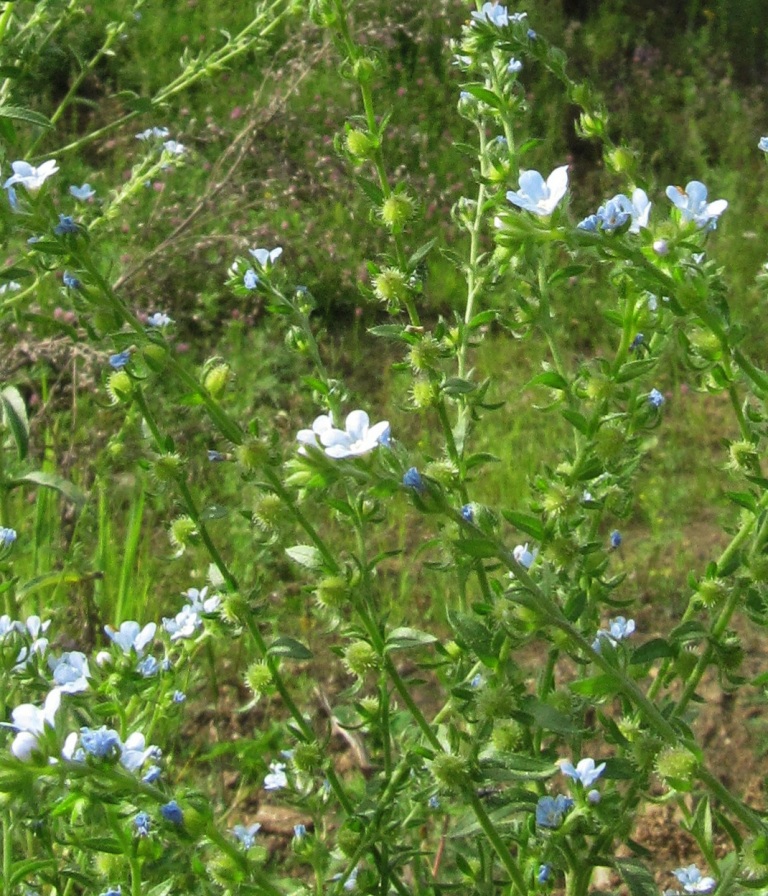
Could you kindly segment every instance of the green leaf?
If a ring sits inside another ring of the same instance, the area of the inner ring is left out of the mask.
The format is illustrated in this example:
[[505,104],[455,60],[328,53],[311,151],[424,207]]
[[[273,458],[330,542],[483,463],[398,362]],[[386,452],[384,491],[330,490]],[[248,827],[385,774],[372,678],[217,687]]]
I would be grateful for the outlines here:
[[13,386],[7,386],[0,393],[0,401],[3,411],[3,417],[11,431],[17,448],[18,457],[21,461],[27,456],[29,444],[29,423],[25,403],[19,391]]
[[565,419],[576,429],[584,435],[588,435],[589,425],[587,420],[582,414],[567,408],[563,408],[560,412],[564,419]]
[[459,539],[454,542],[455,546],[461,551],[469,556],[479,559],[485,559],[497,556],[497,549],[493,542],[483,538]]
[[290,659],[299,660],[308,660],[312,658],[313,654],[307,647],[297,640],[287,637],[280,637],[273,642],[269,647],[267,651],[269,655]]
[[395,650],[410,649],[435,643],[438,640],[436,636],[413,628],[405,627],[401,627],[393,630],[388,636],[386,640],[386,650],[391,651]]
[[555,371],[546,371],[534,377],[526,383],[526,387],[537,385],[546,386],[558,390],[565,390],[569,387],[567,380]]
[[0,118],[12,119],[35,125],[49,130],[53,127],[49,119],[45,116],[28,108],[9,105],[2,105],[0,108]]
[[322,556],[316,547],[309,545],[296,545],[286,549],[286,553],[290,559],[302,566],[313,571],[321,571],[324,567]]
[[522,702],[521,709],[532,716],[538,725],[546,730],[568,735],[575,733],[578,729],[570,717],[554,707],[535,698],[531,697]]
[[754,513],[757,513],[757,505],[755,496],[751,493],[745,492],[730,492],[731,491],[725,493],[729,499],[738,505]]
[[452,377],[445,380],[441,388],[444,393],[448,395],[457,395],[468,394],[476,390],[477,386],[476,384],[464,379],[456,377]]
[[642,863],[635,859],[616,859],[615,867],[626,883],[631,896],[659,896],[659,891],[652,874]]
[[[486,756],[481,756],[480,761],[484,772],[494,780],[521,780],[528,781],[548,779],[560,771],[559,766],[549,761],[535,756],[497,751],[493,751]],[[502,774],[497,774],[496,769],[503,770]]]
[[448,622],[452,629],[458,643],[480,656],[488,656],[492,650],[493,635],[490,630],[475,617],[469,614],[449,611],[447,615]]
[[632,361],[622,365],[618,372],[616,379],[616,383],[624,383],[637,378],[654,368],[657,364],[657,360],[653,358]]
[[382,203],[384,198],[383,193],[380,187],[372,181],[366,178],[360,177],[355,178],[359,187],[373,205],[379,207]]
[[203,509],[203,510],[200,514],[201,521],[207,521],[221,519],[229,515],[229,511],[228,508],[218,505],[211,505]]
[[544,531],[543,526],[539,518],[532,515],[516,511],[509,511],[503,510],[502,515],[511,525],[539,541],[543,540]]
[[467,325],[467,330],[473,330],[485,325],[492,323],[498,319],[498,312],[494,310],[487,310],[477,314],[471,319]]
[[87,500],[87,495],[79,489],[71,482],[56,474],[42,471],[32,471],[17,479],[13,480],[9,483],[11,488],[28,483],[56,490],[65,498],[79,507],[85,504]]
[[503,102],[499,96],[488,89],[478,84],[470,84],[465,86],[464,90],[479,100],[485,103],[492,108],[503,109]]
[[643,664],[648,663],[660,658],[674,657],[676,653],[673,647],[663,638],[655,638],[645,643],[633,651],[630,660],[630,664]]
[[415,269],[419,263],[429,252],[433,248],[438,239],[434,238],[418,248],[407,261],[407,270],[411,271]]
[[574,681],[569,684],[570,690],[579,695],[590,697],[601,698],[612,695],[616,692],[616,683],[614,678],[606,673]]

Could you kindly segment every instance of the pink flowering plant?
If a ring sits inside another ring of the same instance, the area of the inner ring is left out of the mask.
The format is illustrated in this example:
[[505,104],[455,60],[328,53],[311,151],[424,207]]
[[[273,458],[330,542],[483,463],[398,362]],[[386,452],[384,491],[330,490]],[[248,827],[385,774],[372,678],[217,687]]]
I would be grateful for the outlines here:
[[[253,242],[220,267],[221,288],[268,311],[292,359],[290,402],[271,413],[233,413],[233,366],[218,353],[197,368],[174,343],[180,315],[156,296],[140,310],[112,268],[119,221],[150,181],[183,173],[195,150],[158,124],[136,133],[136,166],[108,195],[79,177],[62,189],[69,155],[39,161],[33,139],[26,158],[5,166],[3,220],[14,252],[4,280],[27,284],[2,295],[1,314],[20,323],[32,293],[53,288],[72,314],[68,337],[88,343],[103,359],[102,401],[117,422],[109,453],[132,451],[169,523],[170,559],[196,583],[161,605],[155,581],[139,601],[129,583],[143,524],[141,506],[129,523],[117,601],[107,610],[94,599],[118,510],[30,459],[36,435],[19,383],[3,383],[0,494],[0,812],[4,894],[138,894],[470,893],[587,895],[622,886],[634,896],[663,892],[652,856],[637,838],[638,821],[653,803],[669,803],[696,846],[697,862],[663,870],[668,893],[738,893],[768,888],[768,836],[765,813],[725,783],[695,727],[704,681],[730,692],[767,679],[746,679],[734,619],[767,625],[768,490],[764,470],[768,370],[743,347],[744,331],[730,308],[716,231],[728,226],[728,201],[696,179],[660,191],[641,176],[639,163],[611,140],[607,111],[592,89],[567,77],[564,54],[537,33],[534,13],[478,2],[451,45],[461,80],[455,107],[472,135],[462,192],[451,210],[456,242],[449,254],[461,295],[452,314],[430,309],[430,263],[439,251],[435,238],[417,239],[422,203],[403,172],[390,169],[389,111],[377,109],[376,84],[385,63],[345,0],[312,0],[310,16],[336,48],[339,75],[360,99],[335,142],[350,178],[369,205],[376,255],[368,260],[365,293],[380,314],[370,333],[384,347],[364,358],[366,370],[395,382],[391,407],[354,393],[320,325],[316,300],[297,280],[295,246]],[[663,445],[668,393],[660,389],[671,362],[695,387],[724,397],[733,415],[725,430],[728,471],[736,478],[725,548],[690,577],[683,614],[668,632],[643,629],[641,594],[624,566],[622,527],[633,514],[652,448]],[[568,434],[532,477],[530,497],[514,505],[479,500],[497,463],[487,433],[511,425],[496,383],[477,365],[477,348],[491,333],[539,346],[546,359],[528,385]],[[578,133],[595,142],[619,189],[584,219],[572,213],[582,186],[568,163],[531,132],[526,73],[543,68],[579,110]],[[11,519],[13,493],[24,487],[56,495],[100,524],[94,571],[74,561],[21,573],[30,518]],[[305,12],[301,3],[260,3],[250,29],[184,67],[183,81],[137,107],[156,111],[187,86],[219,72],[235,53],[257,52],[276,23]],[[570,282],[595,275],[604,288],[595,295],[609,350],[575,359],[564,351]],[[235,716],[270,708],[196,756],[186,735],[217,701],[222,668],[240,682]],[[39,611],[44,596],[69,588],[89,596],[86,631]],[[276,858],[250,807],[256,801],[292,814]],[[205,434],[209,468],[224,472],[202,484],[179,428],[186,416]],[[235,793],[199,770],[224,752],[234,757],[240,782]],[[440,606],[423,604],[423,581],[439,579]],[[296,620],[274,608],[298,594]],[[340,763],[336,743],[343,742],[350,762]]]

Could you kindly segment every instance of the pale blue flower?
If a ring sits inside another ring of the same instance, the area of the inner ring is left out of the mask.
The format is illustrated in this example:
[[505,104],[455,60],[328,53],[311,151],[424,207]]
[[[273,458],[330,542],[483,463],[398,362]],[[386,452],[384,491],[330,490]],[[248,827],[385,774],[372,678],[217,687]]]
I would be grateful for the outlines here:
[[95,195],[95,190],[91,188],[88,183],[85,183],[81,186],[71,185],[69,188],[69,192],[75,199],[85,202]]
[[248,268],[244,275],[243,282],[246,289],[253,290],[258,286],[259,281],[259,277],[252,268]]
[[32,704],[22,704],[12,710],[10,727],[14,728],[17,732],[10,749],[13,756],[22,761],[29,761],[34,753],[39,747],[39,739],[43,734],[46,726],[53,728],[55,723],[55,716],[61,702],[61,691],[55,688],[50,691],[45,700],[42,709]]
[[137,663],[136,670],[142,677],[147,678],[154,676],[157,673],[159,666],[157,659],[150,654],[142,659]]
[[217,450],[213,449],[207,449],[207,457],[208,461],[214,463],[223,462],[226,460],[226,456],[221,452]]
[[52,671],[55,686],[64,693],[77,693],[87,690],[89,686],[88,681],[90,675],[87,657],[82,652],[76,651],[64,652],[58,660],[49,656],[48,664]]
[[590,804],[596,805],[601,801],[602,797],[599,791],[595,789],[591,789],[587,794],[587,799]]
[[147,837],[150,831],[151,821],[150,817],[147,812],[140,811],[134,818],[134,825],[136,829],[136,834],[140,837]]
[[3,186],[6,190],[17,184],[24,186],[29,192],[34,193],[40,189],[46,180],[59,170],[56,161],[49,160],[36,167],[25,161],[16,161],[12,162],[13,175],[6,180]]
[[78,278],[67,271],[63,272],[62,280],[63,284],[66,288],[75,290],[80,288],[81,282]]
[[666,195],[680,211],[683,222],[694,221],[698,227],[708,230],[716,229],[718,217],[728,208],[728,202],[722,199],[707,203],[707,187],[699,181],[691,181],[686,186],[684,190],[680,187],[671,185],[666,188]]
[[577,225],[577,229],[583,230],[587,232],[597,232],[601,223],[599,218],[596,214],[592,214],[585,218]]
[[510,22],[507,7],[491,2],[486,2],[480,11],[472,11],[471,15],[473,20],[472,24],[474,25],[479,22],[484,23],[489,23],[501,27],[507,26]]
[[548,864],[541,864],[538,871],[537,877],[537,881],[539,884],[543,884],[547,883],[550,877],[551,873],[551,866]]
[[248,250],[252,257],[254,258],[261,268],[265,269],[273,265],[282,254],[283,250],[282,247],[276,247],[271,250],[260,248]]
[[601,229],[607,232],[612,232],[624,226],[631,217],[632,207],[630,202],[624,194],[618,194],[599,208],[596,215]]
[[651,405],[655,408],[660,408],[662,404],[664,404],[665,400],[664,396],[658,389],[654,388],[648,395],[648,400]]
[[186,604],[182,609],[174,618],[170,618],[164,617],[162,621],[163,628],[170,636],[171,641],[191,638],[202,627],[203,623],[199,613],[190,605]]
[[153,127],[148,129],[135,135],[138,140],[147,141],[153,138],[161,139],[169,136],[169,130],[165,127]]
[[0,527],[0,548],[6,548],[11,546],[17,539],[17,533],[15,529],[8,527]]
[[575,767],[570,761],[564,760],[559,763],[561,772],[575,781],[579,781],[583,787],[588,788],[601,776],[607,764],[604,762],[597,766],[592,758],[583,758]]
[[557,167],[549,176],[546,182],[538,171],[528,170],[521,172],[519,179],[519,191],[507,191],[506,197],[510,203],[542,217],[550,215],[562,199],[566,192],[568,184],[568,165]]
[[768,153],[768,136],[764,136],[759,139],[758,148],[762,151]]
[[59,236],[69,235],[78,233],[78,226],[72,217],[72,216],[61,214],[59,216],[59,223],[54,228],[54,233]]
[[669,252],[669,245],[666,239],[661,238],[653,241],[652,248],[654,253],[661,257],[665,257]]
[[480,673],[476,673],[470,681],[470,685],[473,689],[477,689],[481,687],[484,683],[484,678]]
[[541,827],[554,829],[560,826],[566,813],[573,807],[574,803],[572,799],[561,795],[555,797],[549,796],[542,796],[538,801],[535,812],[536,826]]
[[429,808],[433,810],[438,810],[440,807],[440,802],[439,798],[435,795],[434,795],[429,798],[428,803]]
[[686,867],[680,868],[672,872],[684,889],[685,893],[692,894],[707,894],[713,891],[716,885],[716,881],[710,877],[703,877],[701,872],[694,863]]
[[155,783],[160,777],[162,773],[162,769],[157,765],[151,765],[143,776],[142,779],[143,782],[149,784]]
[[155,636],[157,625],[153,622],[149,623],[142,628],[137,621],[125,621],[120,626],[119,630],[115,630],[112,626],[106,625],[104,630],[108,636],[125,654],[130,654],[132,650],[140,657],[148,645]]
[[630,203],[630,212],[632,219],[632,223],[629,229],[629,233],[639,233],[641,228],[647,228],[652,204],[644,190],[638,188],[633,191]]
[[306,835],[306,826],[302,823],[294,825],[294,837],[298,840],[302,840]]
[[163,143],[163,150],[171,155],[180,156],[186,153],[186,147],[182,144],[174,140],[168,140]]
[[404,486],[420,493],[423,493],[426,489],[422,476],[416,467],[411,467],[404,473],[402,481]]
[[183,823],[183,813],[179,805],[175,800],[171,800],[170,802],[160,807],[161,814],[165,820],[177,826],[181,826]]
[[172,696],[172,701],[177,704],[180,704],[186,701],[186,696],[183,692],[179,690],[175,690]]
[[149,326],[158,328],[166,326],[173,323],[173,321],[165,312],[155,312],[147,318],[147,323]]
[[137,771],[150,759],[157,761],[161,758],[162,752],[159,747],[154,745],[146,746],[145,736],[140,732],[133,732],[121,746],[120,764],[129,771]]
[[461,514],[464,520],[470,523],[474,522],[474,508],[472,504],[467,504],[462,506],[461,510]]
[[103,725],[100,729],[91,729],[87,727],[81,727],[80,740],[85,752],[100,759],[110,758],[118,755],[122,748],[122,744],[118,732]]
[[110,887],[99,896],[121,896],[121,886],[117,885],[116,887]]
[[256,822],[246,827],[239,824],[235,825],[230,831],[238,841],[243,845],[246,850],[251,848],[255,842],[256,835],[261,828],[261,824]]
[[358,869],[356,866],[350,873],[347,879],[343,885],[343,889],[348,892],[354,891],[356,889],[358,873]]
[[265,776],[263,784],[265,790],[270,791],[274,791],[282,789],[288,786],[288,780],[285,771],[286,767],[284,763],[272,762],[269,767],[269,773]]
[[9,281],[4,283],[0,284],[0,295],[4,295],[8,292],[15,292],[21,290],[21,284],[16,281]]
[[516,74],[520,72],[523,67],[523,63],[519,60],[512,56],[507,66],[507,70],[509,74]]
[[618,549],[622,543],[623,539],[621,533],[617,530],[613,530],[610,534],[609,538],[612,549]]
[[632,352],[636,350],[643,344],[644,340],[644,333],[637,333],[633,339],[629,347],[629,351]]
[[309,446],[321,448],[321,439],[324,433],[334,428],[333,414],[324,414],[315,418],[311,429],[302,429],[297,434],[297,440],[300,444],[299,453],[306,454],[305,446]]
[[606,640],[613,646],[632,635],[635,630],[635,621],[632,619],[627,620],[624,616],[620,616],[610,620],[608,630],[599,629],[592,644],[592,649],[599,654],[602,640]]
[[127,349],[123,351],[109,356],[109,365],[116,370],[121,370],[129,363],[131,356],[131,351]]
[[513,557],[518,563],[526,569],[529,569],[533,563],[538,553],[538,550],[530,551],[527,542],[523,545],[517,545],[513,551]]

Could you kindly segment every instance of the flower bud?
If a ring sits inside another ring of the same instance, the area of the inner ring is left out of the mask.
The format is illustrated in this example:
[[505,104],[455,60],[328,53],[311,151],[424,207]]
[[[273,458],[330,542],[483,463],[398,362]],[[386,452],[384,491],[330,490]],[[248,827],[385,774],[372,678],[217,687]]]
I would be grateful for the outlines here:
[[169,534],[169,538],[173,547],[176,548],[179,554],[183,553],[189,545],[195,544],[199,535],[197,527],[194,521],[188,516],[184,515],[176,518],[170,525]]
[[438,753],[431,762],[431,772],[436,782],[442,789],[450,791],[463,790],[469,785],[471,780],[469,763],[461,757],[445,753]]
[[665,748],[656,756],[655,771],[665,781],[676,789],[680,789],[680,782],[691,782],[698,765],[698,761],[692,753],[683,747],[678,746]]
[[374,294],[380,300],[386,302],[391,308],[397,308],[408,295],[408,286],[405,274],[397,268],[390,267],[382,270],[375,278],[373,282]]
[[209,367],[204,374],[203,384],[205,388],[212,397],[216,399],[220,398],[223,394],[232,376],[232,371],[230,366],[223,362],[218,362]]
[[272,687],[273,680],[271,671],[265,663],[258,661],[251,664],[246,671],[244,678],[247,687],[251,690],[255,697],[261,697],[269,693]]
[[121,402],[129,403],[132,397],[133,383],[128,373],[124,370],[118,370],[112,372],[109,376],[107,383],[107,391],[111,405],[116,405]]
[[600,138],[604,136],[606,123],[603,117],[597,113],[583,112],[579,118],[578,128],[580,135],[586,138]]
[[178,475],[183,467],[184,462],[178,454],[174,453],[167,453],[156,458],[152,467],[152,471],[159,481],[164,482],[169,482],[174,480]]
[[353,74],[356,80],[361,84],[366,84],[371,82],[375,75],[378,67],[376,61],[369,57],[363,56],[355,61],[353,68]]
[[372,157],[377,147],[377,142],[366,132],[356,129],[349,129],[346,134],[345,139],[345,146],[350,155],[357,161],[364,161]]
[[349,601],[349,586],[345,578],[341,576],[331,576],[322,580],[317,587],[315,594],[317,602],[323,607],[334,612],[340,611]]
[[653,250],[658,256],[662,257],[666,256],[669,252],[669,247],[667,241],[664,239],[658,239],[653,242],[652,246]]
[[631,152],[624,147],[614,147],[604,153],[604,159],[607,166],[615,172],[619,174],[631,174],[635,167],[635,158]]
[[234,453],[236,461],[247,470],[255,470],[260,468],[269,462],[269,447],[263,439],[255,438],[250,438],[237,447]]

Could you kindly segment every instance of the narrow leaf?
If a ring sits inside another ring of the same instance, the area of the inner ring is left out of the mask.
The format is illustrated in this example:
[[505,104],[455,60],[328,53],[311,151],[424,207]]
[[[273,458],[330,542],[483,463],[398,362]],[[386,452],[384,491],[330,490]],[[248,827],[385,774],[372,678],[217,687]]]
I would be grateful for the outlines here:
[[68,480],[55,474],[42,471],[33,471],[21,477],[10,482],[10,486],[14,487],[28,483],[56,490],[65,498],[77,506],[83,506],[87,500],[87,495]]
[[0,402],[2,406],[4,419],[10,429],[16,444],[19,459],[22,460],[27,456],[29,443],[29,425],[25,403],[19,391],[13,386],[9,386],[0,391]]
[[298,660],[308,660],[312,658],[313,654],[307,647],[297,640],[287,637],[280,637],[271,644],[267,651],[269,655]]

